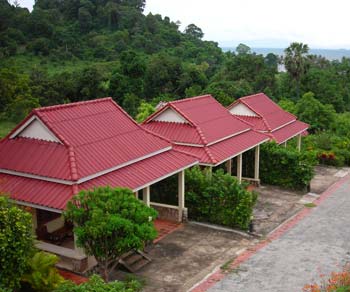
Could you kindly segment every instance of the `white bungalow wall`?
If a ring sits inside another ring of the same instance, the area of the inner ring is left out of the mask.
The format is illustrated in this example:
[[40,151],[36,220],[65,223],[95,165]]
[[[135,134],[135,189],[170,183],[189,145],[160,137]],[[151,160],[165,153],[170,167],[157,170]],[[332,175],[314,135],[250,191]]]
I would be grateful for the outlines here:
[[238,115],[253,116],[257,116],[253,111],[248,108],[248,107],[241,103],[239,103],[234,106],[234,107],[229,110],[231,114]]
[[177,112],[170,108],[168,108],[153,119],[155,121],[173,122],[182,123],[187,123],[186,119],[185,119],[179,114]]

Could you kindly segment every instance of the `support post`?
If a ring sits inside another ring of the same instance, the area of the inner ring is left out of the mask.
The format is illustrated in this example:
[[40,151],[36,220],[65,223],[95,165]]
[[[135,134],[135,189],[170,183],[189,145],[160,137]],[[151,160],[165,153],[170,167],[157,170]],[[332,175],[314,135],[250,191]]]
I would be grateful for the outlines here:
[[240,183],[241,183],[242,179],[242,154],[239,154],[237,157],[237,178]]
[[226,163],[226,167],[227,173],[231,175],[232,173],[232,159],[229,159]]
[[38,226],[37,223],[37,210],[34,208],[32,208],[31,211],[32,218],[32,222],[33,234],[36,234],[36,230]]
[[283,144],[283,145],[286,149],[287,145],[287,141],[286,140]]
[[297,148],[300,153],[301,150],[301,142],[302,136],[300,133],[297,137]]
[[144,188],[143,191],[143,201],[149,208],[150,204],[150,186],[148,186]]
[[185,172],[184,170],[178,173],[178,211],[179,215],[178,220],[180,222],[182,222],[183,218],[183,213],[185,206]]
[[259,172],[260,156],[260,145],[257,145],[255,148],[255,160],[254,175],[254,179],[258,180],[259,178]]
[[85,255],[85,253],[83,248],[77,246],[77,237],[75,233],[73,231],[74,239],[74,250],[80,255]]
[[204,172],[209,179],[212,175],[212,171],[213,167],[211,166],[206,166],[204,170]]

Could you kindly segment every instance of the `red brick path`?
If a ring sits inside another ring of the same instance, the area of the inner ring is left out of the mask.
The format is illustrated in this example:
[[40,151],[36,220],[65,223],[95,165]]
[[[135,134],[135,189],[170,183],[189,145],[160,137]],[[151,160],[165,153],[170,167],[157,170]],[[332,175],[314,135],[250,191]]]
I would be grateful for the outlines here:
[[156,219],[154,223],[155,227],[158,232],[158,236],[154,241],[154,243],[156,243],[160,241],[162,239],[169,234],[182,227],[182,223],[174,222],[165,220],[157,219]]
[[80,284],[88,281],[89,280],[85,277],[81,276],[69,271],[58,269],[58,271],[60,274],[64,279],[73,281],[74,283],[79,285]]
[[[230,269],[234,269],[247,260],[261,249],[266,246],[272,241],[277,239],[280,237],[293,227],[300,221],[312,212],[312,208],[305,208],[281,225],[275,230],[264,240],[258,243],[254,246],[248,249],[236,258],[230,265]],[[206,291],[216,283],[223,279],[226,275],[225,272],[220,269],[215,271],[191,290],[191,292],[202,292]],[[324,192],[321,195],[318,199],[313,202],[316,206],[320,204],[330,196],[334,193],[333,192],[349,180],[350,176],[349,174],[331,186]]]

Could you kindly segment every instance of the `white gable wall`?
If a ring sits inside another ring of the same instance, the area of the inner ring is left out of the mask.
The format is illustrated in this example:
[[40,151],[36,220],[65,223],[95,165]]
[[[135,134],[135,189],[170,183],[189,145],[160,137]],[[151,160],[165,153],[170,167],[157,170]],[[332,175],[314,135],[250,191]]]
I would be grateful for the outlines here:
[[252,116],[257,116],[256,114],[245,105],[241,103],[237,103],[234,107],[229,110],[231,114],[239,115]]
[[187,123],[186,119],[185,119],[179,114],[177,112],[170,108],[168,108],[153,119],[155,121],[173,122],[182,123]]
[[19,132],[15,133],[11,138],[13,138],[17,136],[22,137],[38,139],[44,140],[52,142],[56,142],[60,143],[59,139],[57,139],[53,133],[40,121],[35,117],[34,119],[33,119],[21,129],[20,127]]

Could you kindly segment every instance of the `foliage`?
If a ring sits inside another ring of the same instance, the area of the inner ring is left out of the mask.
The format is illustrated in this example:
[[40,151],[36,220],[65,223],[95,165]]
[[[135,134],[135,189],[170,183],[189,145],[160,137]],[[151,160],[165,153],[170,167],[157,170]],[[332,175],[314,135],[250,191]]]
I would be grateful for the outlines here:
[[302,98],[297,102],[296,107],[296,112],[299,119],[305,122],[310,124],[310,129],[313,133],[318,130],[324,130],[329,129],[334,122],[335,116],[335,112],[333,106],[328,104],[324,105],[315,98],[313,92],[309,92],[304,94]]
[[303,189],[308,186],[314,174],[313,167],[315,166],[316,162],[315,156],[313,152],[299,152],[295,149],[281,147],[275,143],[269,142],[271,143],[266,143],[261,146],[260,173],[261,180],[263,183],[280,186],[293,189]]
[[10,131],[12,129],[16,126],[16,124],[12,122],[6,121],[0,121],[0,139],[6,136]]
[[138,112],[136,116],[136,121],[140,123],[141,122],[142,122],[149,116],[153,113],[155,112],[155,107],[150,104],[144,101],[141,101],[141,103],[137,110]]
[[237,179],[228,174],[224,174],[223,170],[217,170],[210,175],[206,174],[198,167],[194,167],[186,171],[186,205],[189,210],[189,216],[196,220],[233,227],[238,227],[243,229],[247,229],[251,220],[253,208],[257,198],[256,194],[246,190],[246,186],[239,183]]
[[124,188],[99,187],[88,191],[82,191],[74,197],[67,205],[67,209],[64,214],[65,218],[75,223],[74,232],[77,236],[77,244],[85,250],[86,254],[95,256],[104,279],[108,281],[110,271],[116,266],[121,255],[133,249],[137,249],[142,248],[145,242],[149,240],[153,240],[156,236],[156,231],[154,227],[153,222],[157,215],[156,211],[137,199],[131,190]]
[[77,285],[69,281],[67,281],[61,285],[56,289],[52,292],[134,292],[141,291],[141,285],[139,281],[134,280],[123,282],[119,281],[115,281],[107,283],[104,282],[102,278],[96,275],[90,277],[88,282]]
[[27,272],[23,275],[21,280],[25,283],[28,283],[33,290],[39,292],[50,292],[57,288],[65,280],[60,275],[54,265],[58,262],[58,256],[44,252],[37,252],[30,260],[28,263],[29,267]]
[[291,79],[295,81],[296,85],[296,92],[298,98],[300,95],[300,87],[301,79],[306,73],[309,67],[307,56],[309,50],[308,45],[301,43],[292,42],[289,47],[285,49],[285,55],[283,59],[284,64],[289,75],[290,75]]
[[25,271],[29,260],[33,253],[34,244],[33,240],[31,215],[10,203],[6,197],[0,195],[0,276],[0,289],[4,288],[11,289],[19,287],[21,277]]
[[321,275],[322,279],[322,280],[321,284],[308,284],[304,286],[303,291],[304,292],[349,292],[350,290],[350,270],[348,266],[347,266],[340,272],[332,272],[329,278],[327,279],[326,280],[325,275]]

